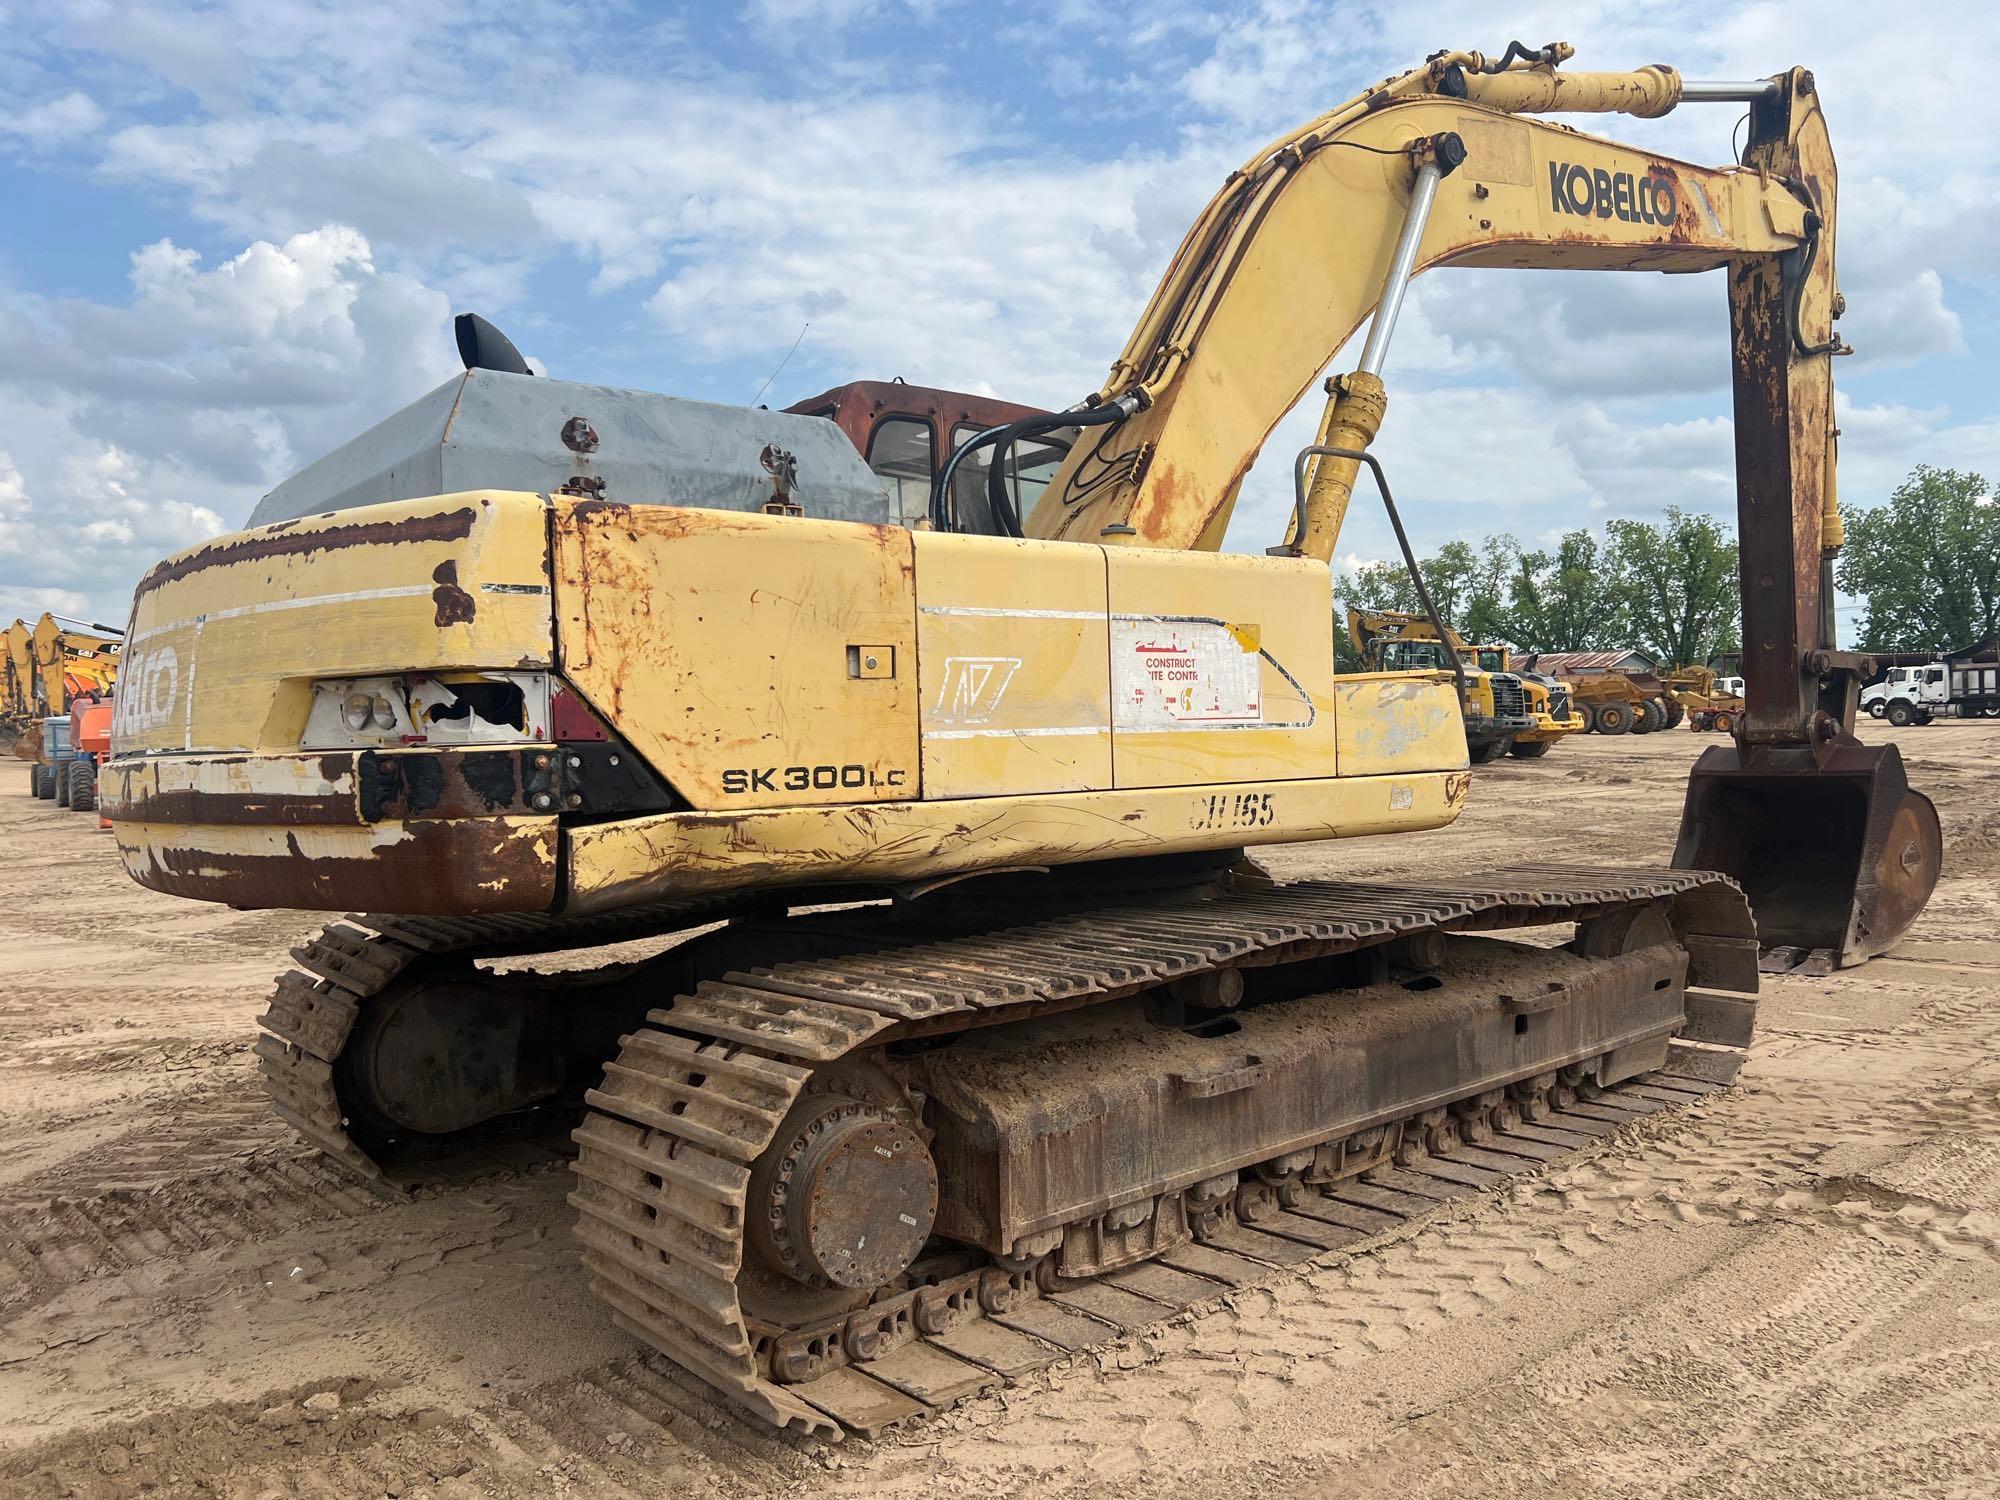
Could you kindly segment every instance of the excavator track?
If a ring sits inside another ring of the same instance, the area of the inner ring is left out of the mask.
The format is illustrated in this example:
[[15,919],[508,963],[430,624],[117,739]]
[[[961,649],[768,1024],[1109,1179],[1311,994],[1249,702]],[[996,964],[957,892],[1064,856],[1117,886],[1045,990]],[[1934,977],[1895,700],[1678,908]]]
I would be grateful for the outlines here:
[[[625,1037],[577,1132],[575,1204],[586,1269],[619,1325],[773,1425],[824,1438],[877,1433],[1122,1329],[1138,1328],[1268,1269],[1361,1242],[1441,1199],[1553,1158],[1629,1118],[1731,1083],[1749,1040],[1755,1002],[1712,991],[1755,992],[1757,947],[1747,905],[1732,882],[1710,873],[1536,866],[1414,886],[1311,882],[1128,908],[728,973],[680,995]],[[1337,1170],[1328,1180],[1307,1180],[1286,1157],[1248,1163],[1242,1187],[1173,1195],[1193,1231],[1100,1277],[1054,1276],[1053,1260],[952,1250],[919,1258],[855,1310],[783,1322],[745,1308],[745,1279],[759,1275],[747,1239],[773,1183],[770,1155],[802,1095],[892,1041],[940,1036],[1119,1000],[1235,967],[1305,963],[1424,933],[1491,932],[1615,916],[1670,903],[1679,946],[1591,956],[1598,974],[1659,992],[1685,974],[1685,1018],[1650,1081],[1601,1092],[1591,1062],[1427,1093],[1403,1114],[1330,1139]]]
[[281,974],[259,1024],[262,1031],[255,1048],[264,1085],[276,1113],[311,1143],[364,1179],[395,1187],[412,1185],[418,1174],[372,1154],[350,1131],[351,1110],[341,1095],[338,1062],[365,1009],[397,981],[429,961],[522,956],[677,933],[726,917],[730,903],[713,900],[639,906],[582,918],[521,914],[450,918],[355,915],[327,927],[290,951],[297,967]]

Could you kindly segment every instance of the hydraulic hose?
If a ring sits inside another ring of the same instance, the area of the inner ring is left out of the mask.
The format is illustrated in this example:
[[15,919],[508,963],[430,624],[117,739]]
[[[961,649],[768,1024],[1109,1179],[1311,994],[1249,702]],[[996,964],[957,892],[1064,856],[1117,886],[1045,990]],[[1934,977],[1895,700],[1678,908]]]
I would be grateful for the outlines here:
[[1002,534],[1017,538],[1024,536],[1006,489],[1006,466],[1012,447],[1020,438],[1073,426],[1090,427],[1118,423],[1139,409],[1142,400],[1137,395],[1127,395],[1110,402],[1053,413],[1040,413],[977,433],[954,451],[934,484],[931,505],[932,524],[940,530],[958,531],[950,502],[950,486],[960,463],[975,449],[991,446],[994,450],[987,476],[988,499]]

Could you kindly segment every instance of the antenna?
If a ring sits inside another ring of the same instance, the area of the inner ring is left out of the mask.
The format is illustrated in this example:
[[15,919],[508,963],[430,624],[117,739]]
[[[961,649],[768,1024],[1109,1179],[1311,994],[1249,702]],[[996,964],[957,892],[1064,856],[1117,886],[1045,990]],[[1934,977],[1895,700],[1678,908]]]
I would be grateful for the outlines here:
[[751,405],[755,406],[772,384],[796,351],[810,327],[809,319],[802,327],[800,332],[793,344],[778,366],[767,379],[753,398]]

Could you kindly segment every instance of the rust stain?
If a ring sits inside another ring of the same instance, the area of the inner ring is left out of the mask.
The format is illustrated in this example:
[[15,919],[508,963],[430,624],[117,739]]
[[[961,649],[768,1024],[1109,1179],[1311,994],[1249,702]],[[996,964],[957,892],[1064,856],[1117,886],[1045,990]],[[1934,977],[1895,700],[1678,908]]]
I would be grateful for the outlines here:
[[440,628],[448,625],[470,623],[476,614],[476,604],[471,594],[458,585],[456,560],[448,559],[438,565],[432,575],[436,588],[432,591],[435,607],[434,624]]
[[145,866],[128,859],[128,867],[141,885],[170,894],[220,902],[241,909],[297,908],[327,910],[365,909],[406,914],[458,915],[502,911],[546,911],[553,906],[556,893],[551,841],[545,832],[522,838],[517,831],[496,840],[484,820],[416,824],[411,840],[377,849],[366,857],[305,854],[296,833],[287,832],[287,854],[251,855],[172,846],[144,849]]
[[489,815],[534,816],[533,795],[548,788],[547,777],[532,764],[534,751],[451,749],[414,753],[332,752],[316,757],[325,790],[219,792],[188,787],[147,789],[127,784],[121,800],[122,816],[129,821],[160,824],[271,827],[345,826],[397,823],[410,827],[436,820],[483,819]]
[[314,554],[361,546],[461,540],[469,536],[477,517],[474,509],[468,508],[400,520],[363,522],[288,535],[270,528],[234,541],[214,543],[159,564],[141,580],[136,593],[143,594],[163,584],[209,569],[245,562]]

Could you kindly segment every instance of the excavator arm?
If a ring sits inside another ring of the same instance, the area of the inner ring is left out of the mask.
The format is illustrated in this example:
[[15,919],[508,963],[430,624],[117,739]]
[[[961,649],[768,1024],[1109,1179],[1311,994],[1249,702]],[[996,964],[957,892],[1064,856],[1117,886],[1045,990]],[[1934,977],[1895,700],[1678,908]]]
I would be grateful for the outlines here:
[[[1326,380],[1327,400],[1283,551],[1327,561],[1333,556],[1359,467],[1388,411],[1381,371],[1409,280],[1436,265],[1672,272],[1725,271],[1730,309],[1747,704],[1733,746],[1710,749],[1692,777],[1677,862],[1733,874],[1750,892],[1769,946],[1826,962],[1856,962],[1891,945],[1927,902],[1942,861],[1935,809],[1907,786],[1895,747],[1863,747],[1852,736],[1857,690],[1871,663],[1834,645],[1830,559],[1842,540],[1835,492],[1831,358],[1847,350],[1832,326],[1843,305],[1834,278],[1836,168],[1815,81],[1802,67],[1748,83],[1694,84],[1664,65],[1623,73],[1562,72],[1567,44],[1531,51],[1516,44],[1497,62],[1475,53],[1442,54],[1272,143],[1232,176],[1189,232],[1101,390],[1067,415],[1086,424],[1063,469],[1026,522],[1027,536],[1173,549],[1219,548],[1242,480],[1267,436],[1365,320],[1370,324],[1356,368]],[[1549,111],[1659,116],[1688,101],[1748,105],[1749,133],[1741,164],[1717,169],[1671,159],[1536,119]]]
[[[1439,638],[1439,627],[1424,616],[1396,610],[1368,610],[1347,606],[1346,620],[1349,637],[1357,653],[1365,660],[1372,660],[1376,642],[1385,637],[1400,639],[1435,641]],[[1444,624],[1443,635],[1452,651],[1463,658],[1469,650],[1463,638],[1448,624]]]
[[72,699],[82,693],[102,694],[111,690],[116,678],[116,653],[122,636],[115,630],[45,613],[35,625],[30,641],[37,714],[47,715],[67,713]]

